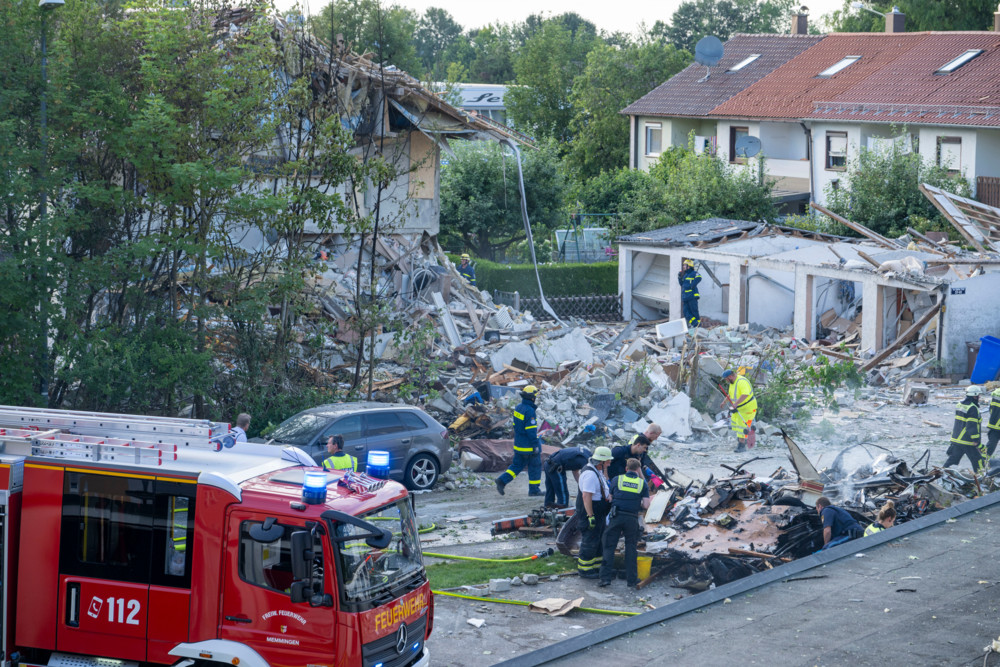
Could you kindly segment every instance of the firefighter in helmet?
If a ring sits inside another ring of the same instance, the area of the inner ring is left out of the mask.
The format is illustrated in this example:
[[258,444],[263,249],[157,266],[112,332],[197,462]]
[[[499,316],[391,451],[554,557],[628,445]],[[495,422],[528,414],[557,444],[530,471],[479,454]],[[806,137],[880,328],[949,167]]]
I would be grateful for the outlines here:
[[476,279],[475,270],[470,261],[470,255],[464,252],[461,256],[461,263],[458,269],[459,274],[467,280],[471,286],[476,286]]
[[513,480],[527,466],[529,481],[529,496],[542,496],[541,483],[541,446],[537,435],[536,408],[536,400],[539,390],[533,385],[528,385],[519,393],[523,401],[512,411],[514,436],[512,461],[508,469],[495,480],[498,492],[504,496],[504,487]]
[[695,262],[691,259],[685,259],[682,264],[682,268],[678,275],[678,281],[682,290],[682,315],[687,324],[688,328],[694,328],[700,326],[699,297],[698,286],[702,278],[695,268]]
[[971,385],[966,390],[966,396],[957,404],[953,428],[953,432],[947,452],[948,457],[943,467],[951,467],[958,464],[963,456],[967,456],[974,472],[979,473],[988,461],[987,447],[981,442],[981,415],[978,404],[981,388],[976,385]]

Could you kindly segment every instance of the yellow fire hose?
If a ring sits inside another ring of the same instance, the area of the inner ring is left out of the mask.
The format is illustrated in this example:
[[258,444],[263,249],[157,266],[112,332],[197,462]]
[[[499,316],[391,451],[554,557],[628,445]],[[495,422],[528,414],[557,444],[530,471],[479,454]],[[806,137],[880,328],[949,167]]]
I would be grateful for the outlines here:
[[[533,604],[527,601],[485,598],[486,597],[473,596],[443,591],[432,590],[433,594],[460,598],[469,600],[526,606]],[[577,607],[578,610],[591,613],[632,616],[639,615],[640,612],[621,611],[593,608],[581,607]]]
[[528,557],[505,559],[499,559],[476,557],[453,555],[423,551],[422,555],[445,559],[451,559],[472,561],[485,562],[512,563],[536,560],[553,554],[554,552],[551,548]]

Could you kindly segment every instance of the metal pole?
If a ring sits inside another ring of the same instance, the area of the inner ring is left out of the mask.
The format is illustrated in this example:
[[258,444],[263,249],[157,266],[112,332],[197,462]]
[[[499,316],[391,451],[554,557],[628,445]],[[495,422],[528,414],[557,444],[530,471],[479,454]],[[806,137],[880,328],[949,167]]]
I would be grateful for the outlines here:
[[[43,7],[41,13],[41,92],[40,115],[40,137],[41,153],[39,178],[40,188],[40,212],[39,223],[44,224],[47,218],[47,74],[46,70],[47,60],[46,44],[47,32],[47,8]],[[43,326],[41,342],[39,371],[40,379],[40,393],[43,398],[48,399],[47,348],[48,323],[45,305],[40,303]],[[43,228],[42,235],[46,234]]]
[[47,80],[46,67],[47,63],[46,44],[47,23],[46,18],[47,12],[44,8],[41,13],[41,103],[40,107],[41,157],[40,174],[41,194],[40,217],[43,221],[47,213],[47,185],[44,180],[47,169],[47,106],[46,102]]

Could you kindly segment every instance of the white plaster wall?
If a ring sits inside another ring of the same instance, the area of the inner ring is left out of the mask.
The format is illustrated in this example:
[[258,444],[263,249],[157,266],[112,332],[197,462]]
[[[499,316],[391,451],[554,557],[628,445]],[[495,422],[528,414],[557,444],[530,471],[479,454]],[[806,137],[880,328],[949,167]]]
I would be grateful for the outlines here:
[[[806,136],[799,122],[761,122],[759,128],[759,136],[762,146],[761,151],[768,159],[793,160],[798,160],[807,158],[807,143]],[[804,172],[802,176],[808,176]]]
[[717,148],[718,154],[722,156],[728,161],[730,150],[729,142],[730,138],[730,129],[732,126],[741,127],[747,127],[750,135],[760,138],[760,131],[761,123],[753,121],[721,120],[718,122],[717,139]]
[[814,195],[818,203],[822,205],[827,205],[826,188],[833,180],[839,180],[842,185],[846,185],[846,171],[826,170],[826,131],[847,132],[848,150],[848,164],[857,156],[859,148],[864,142],[860,126],[834,123],[815,123],[812,127],[812,151],[813,185]]
[[[641,282],[649,270],[656,255],[649,253],[637,252],[633,254],[632,267],[631,286],[635,287]],[[649,306],[633,298],[632,301],[632,316],[644,320],[651,320],[663,317],[658,309]],[[623,314],[625,319],[629,319],[629,314]]]
[[921,127],[918,134],[919,140],[919,152],[924,161],[933,164],[937,164],[937,137],[950,136],[960,137],[962,142],[961,147],[961,161],[960,170],[964,176],[974,183],[976,174],[977,133],[975,129],[940,127]]
[[[1000,129],[977,129],[975,172],[966,176],[977,176],[1000,177]],[[972,184],[975,188],[975,178],[971,178]]]
[[[1000,273],[992,273],[951,284],[949,288],[945,288],[945,308],[943,316],[942,349],[942,365],[944,373],[968,373],[966,342],[977,341],[983,336],[989,335],[1000,338]],[[955,290],[964,288],[965,294],[956,294]]]
[[639,170],[648,171],[658,160],[659,154],[653,155],[647,154],[646,137],[646,128],[647,124],[660,124],[661,128],[661,150],[665,150],[669,145],[671,134],[671,123],[672,119],[667,118],[639,116],[636,131],[636,142],[638,154],[637,160]]
[[[699,288],[699,314],[703,317],[708,317],[723,322],[728,322],[728,291],[724,292],[721,286],[716,285],[706,270],[699,263],[696,267],[702,278]],[[724,263],[712,262],[704,262],[723,285],[729,284],[729,262]]]

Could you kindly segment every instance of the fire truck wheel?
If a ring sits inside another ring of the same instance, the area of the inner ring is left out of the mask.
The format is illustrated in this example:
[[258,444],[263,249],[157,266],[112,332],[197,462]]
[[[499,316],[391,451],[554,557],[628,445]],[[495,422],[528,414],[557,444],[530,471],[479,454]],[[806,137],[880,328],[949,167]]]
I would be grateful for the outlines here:
[[407,487],[412,490],[422,490],[432,488],[438,479],[440,468],[439,464],[435,458],[431,455],[425,453],[417,455],[407,464],[404,475],[404,482]]

